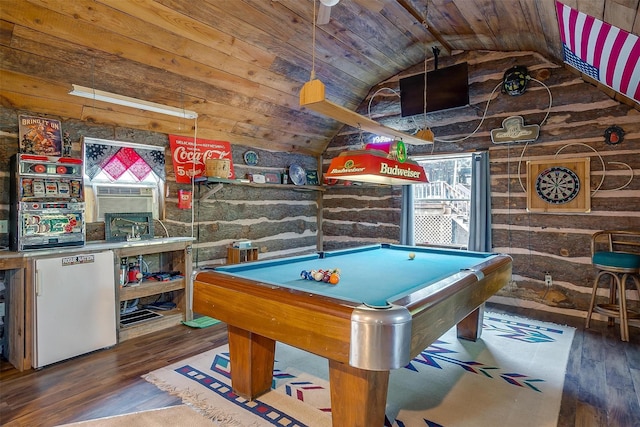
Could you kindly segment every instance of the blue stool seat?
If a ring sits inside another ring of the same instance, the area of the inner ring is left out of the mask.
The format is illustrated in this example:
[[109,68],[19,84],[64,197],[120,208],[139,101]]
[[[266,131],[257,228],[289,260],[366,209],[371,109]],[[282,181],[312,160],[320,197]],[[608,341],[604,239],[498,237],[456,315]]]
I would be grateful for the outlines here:
[[636,254],[620,252],[596,252],[592,257],[592,261],[593,265],[599,268],[605,267],[609,267],[625,269],[638,270],[640,269],[640,255]]

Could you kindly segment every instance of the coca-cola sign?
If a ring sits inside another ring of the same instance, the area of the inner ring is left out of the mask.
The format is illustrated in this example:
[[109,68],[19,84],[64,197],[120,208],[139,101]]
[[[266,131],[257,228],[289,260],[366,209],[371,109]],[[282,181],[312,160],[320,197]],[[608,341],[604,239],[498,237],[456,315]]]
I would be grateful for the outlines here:
[[197,178],[205,175],[205,162],[209,159],[230,159],[230,174],[229,179],[235,179],[235,174],[233,166],[231,146],[229,142],[221,141],[208,140],[197,138],[195,145],[193,138],[174,135],[169,135],[171,154],[172,152],[172,162],[177,183],[190,183],[192,178]]

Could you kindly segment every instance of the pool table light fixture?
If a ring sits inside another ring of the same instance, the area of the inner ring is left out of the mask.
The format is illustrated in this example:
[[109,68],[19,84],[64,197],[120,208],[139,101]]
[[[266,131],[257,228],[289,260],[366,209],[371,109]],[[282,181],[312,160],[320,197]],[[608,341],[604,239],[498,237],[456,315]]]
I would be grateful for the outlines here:
[[[433,132],[429,130],[422,130],[413,135],[385,126],[371,119],[332,102],[326,99],[325,94],[325,85],[319,80],[314,78],[304,84],[299,94],[300,106],[315,111],[333,119],[353,127],[357,129],[393,139],[403,140],[405,144],[418,145],[433,144],[434,140]],[[313,70],[312,76],[316,74]]]
[[343,152],[332,160],[324,177],[329,184],[334,180],[344,180],[377,184],[402,185],[428,183],[425,171],[417,162],[407,159],[403,162],[390,158],[383,150],[355,150]]

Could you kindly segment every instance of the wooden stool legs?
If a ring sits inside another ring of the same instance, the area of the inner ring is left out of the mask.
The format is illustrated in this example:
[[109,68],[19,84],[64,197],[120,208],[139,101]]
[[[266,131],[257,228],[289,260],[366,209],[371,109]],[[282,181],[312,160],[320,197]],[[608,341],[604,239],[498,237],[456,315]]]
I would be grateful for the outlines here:
[[[624,274],[603,270],[598,273],[595,279],[592,291],[591,301],[587,315],[585,327],[589,329],[591,317],[594,311],[608,316],[608,324],[612,327],[615,323],[615,318],[620,318],[620,328],[621,340],[626,342],[629,341],[628,321],[630,316],[634,318],[640,317],[637,312],[632,312],[627,309],[626,296],[626,283],[628,278],[632,279],[637,290],[640,294],[640,280],[637,274],[633,273],[624,273]],[[609,304],[596,304],[597,290],[600,278],[606,275],[610,275],[610,279]]]

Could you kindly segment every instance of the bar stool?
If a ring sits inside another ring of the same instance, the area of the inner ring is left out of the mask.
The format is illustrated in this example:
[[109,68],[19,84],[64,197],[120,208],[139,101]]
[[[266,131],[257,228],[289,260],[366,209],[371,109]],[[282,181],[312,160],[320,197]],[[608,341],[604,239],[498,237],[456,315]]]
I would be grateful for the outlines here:
[[[627,308],[626,285],[628,278],[632,280],[640,296],[640,231],[616,231],[607,230],[597,232],[592,236],[591,243],[592,264],[598,271],[593,285],[591,300],[586,320],[586,328],[589,328],[593,311],[606,315],[610,326],[614,325],[616,317],[620,319],[620,332],[622,341],[629,341],[628,323],[629,319],[640,319],[640,311]],[[609,276],[609,302],[604,304],[596,304],[597,291],[600,279],[605,276]]]

